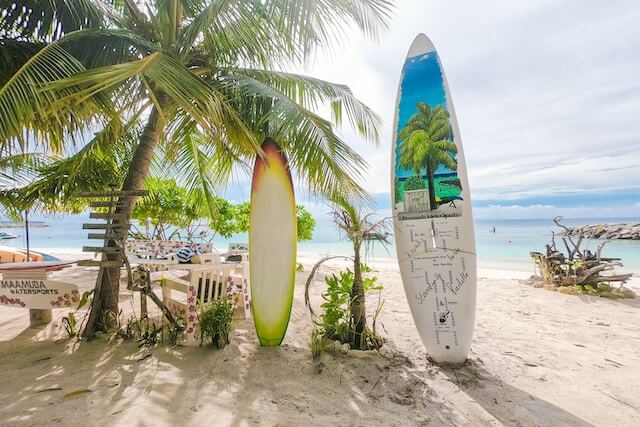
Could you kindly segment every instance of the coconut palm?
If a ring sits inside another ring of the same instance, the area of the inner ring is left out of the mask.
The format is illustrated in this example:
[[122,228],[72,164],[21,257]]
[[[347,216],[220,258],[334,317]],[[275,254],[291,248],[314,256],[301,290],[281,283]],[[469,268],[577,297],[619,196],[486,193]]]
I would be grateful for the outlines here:
[[449,120],[449,113],[443,106],[439,105],[434,108],[425,103],[418,103],[416,107],[418,112],[411,117],[399,134],[400,144],[400,150],[399,167],[410,169],[418,176],[422,176],[422,170],[426,171],[428,182],[430,209],[434,211],[437,207],[435,190],[434,175],[438,167],[443,166],[452,171],[457,171],[457,162],[455,157],[458,149],[452,140],[453,136],[452,130]]
[[[375,39],[385,27],[392,6],[388,0],[331,0],[302,2],[283,0],[167,0],[110,2],[98,0],[26,0],[15,4],[11,1],[0,2],[0,47],[16,55],[0,55],[0,154],[35,149],[60,154],[92,132],[97,145],[108,148],[120,144],[120,136],[136,125],[141,127],[121,190],[141,190],[156,155],[191,187],[203,187],[207,196],[230,179],[234,165],[250,164],[255,155],[262,155],[259,142],[267,136],[275,137],[287,153],[291,167],[312,192],[323,194],[347,193],[365,196],[357,181],[367,163],[341,140],[334,130],[344,117],[366,138],[377,141],[380,118],[354,97],[348,87],[284,71],[306,60],[317,47],[339,43],[352,23]],[[112,327],[117,310],[118,268],[106,269],[102,283],[98,283],[87,331],[91,334],[98,319]],[[324,119],[313,111],[323,103],[331,104],[332,120]],[[129,204],[118,210],[125,222],[131,218],[133,206]],[[211,210],[215,209],[212,196],[206,198]]]

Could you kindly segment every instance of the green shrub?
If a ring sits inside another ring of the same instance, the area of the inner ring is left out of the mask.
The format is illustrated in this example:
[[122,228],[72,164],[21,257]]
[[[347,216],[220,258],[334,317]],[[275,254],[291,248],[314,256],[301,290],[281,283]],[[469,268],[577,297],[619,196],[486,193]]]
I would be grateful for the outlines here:
[[159,342],[162,330],[162,327],[158,327],[153,323],[149,326],[144,330],[143,330],[140,336],[137,341],[139,347],[153,347]]
[[310,349],[312,354],[312,358],[315,362],[319,359],[320,355],[326,348],[329,342],[328,338],[324,334],[323,330],[317,325],[314,325],[311,336]]
[[[311,346],[312,356],[316,359],[326,346],[326,341],[335,340],[353,345],[355,341],[355,330],[350,308],[352,300],[352,291],[354,280],[354,273],[348,269],[337,274],[333,274],[325,279],[327,290],[321,294],[323,301],[321,307],[324,311],[315,321],[315,326],[312,332]],[[369,267],[362,264],[363,282],[365,294],[375,291],[380,291],[384,288],[379,284],[377,276],[367,276],[372,271]],[[366,328],[361,343],[361,349],[369,349],[381,347],[382,339],[376,335],[375,330],[371,331]],[[374,317],[374,325],[382,304],[380,303]]]
[[405,191],[407,191],[420,190],[425,188],[424,180],[421,177],[417,176],[412,176],[405,181],[405,185],[404,187]]
[[[143,333],[143,329],[147,329],[142,326],[142,322],[138,320],[136,316],[132,315],[127,321],[126,325],[123,327],[119,327],[117,334],[119,338],[126,340],[132,339],[136,337],[141,337]],[[147,320],[145,316],[145,320]]]
[[205,340],[211,339],[212,344],[216,345],[220,349],[229,343],[229,335],[231,330],[234,308],[232,302],[225,300],[214,300],[205,305],[200,306],[198,314],[198,328],[201,346]]
[[80,331],[76,328],[80,325],[78,325],[78,320],[76,317],[76,312],[80,310],[86,306],[90,302],[94,292],[94,290],[86,291],[82,294],[75,311],[67,313],[69,314],[62,318],[62,324],[64,328],[67,333],[69,338],[77,337],[80,335]]

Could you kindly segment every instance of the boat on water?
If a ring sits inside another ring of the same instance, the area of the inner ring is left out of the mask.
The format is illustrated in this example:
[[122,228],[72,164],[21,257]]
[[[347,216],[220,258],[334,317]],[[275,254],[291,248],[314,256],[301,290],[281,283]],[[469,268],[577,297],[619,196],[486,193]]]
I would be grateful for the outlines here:
[[13,233],[1,232],[0,233],[0,240],[6,240],[18,238],[19,236]]
[[13,248],[4,246],[0,246],[0,263],[24,262],[29,261],[42,261],[45,259],[45,255],[33,251],[29,251],[29,255],[27,255],[27,251],[22,249]]

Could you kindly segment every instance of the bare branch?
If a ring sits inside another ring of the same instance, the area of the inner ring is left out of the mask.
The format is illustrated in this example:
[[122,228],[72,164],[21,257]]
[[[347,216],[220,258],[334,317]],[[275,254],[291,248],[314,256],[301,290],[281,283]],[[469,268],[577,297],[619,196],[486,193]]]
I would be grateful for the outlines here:
[[353,257],[341,256],[328,256],[323,258],[314,265],[306,281],[305,286],[305,295],[304,297],[305,305],[309,307],[310,314],[313,316],[315,314],[311,306],[309,296],[309,289],[311,284],[314,279],[318,269],[324,263],[332,259],[344,259],[352,261],[355,259]]

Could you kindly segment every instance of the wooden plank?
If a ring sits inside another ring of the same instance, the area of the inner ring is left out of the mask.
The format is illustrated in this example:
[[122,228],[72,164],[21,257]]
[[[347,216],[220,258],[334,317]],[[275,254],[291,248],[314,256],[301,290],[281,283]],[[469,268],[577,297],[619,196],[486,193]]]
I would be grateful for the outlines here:
[[113,191],[115,192],[103,191],[89,192],[82,193],[78,196],[82,198],[101,197],[112,197],[123,198],[144,196],[148,195],[148,190],[141,190],[137,191]]
[[83,246],[82,251],[85,252],[90,252],[111,253],[117,254],[123,252],[123,248],[119,247],[109,247],[89,246]]
[[82,228],[85,229],[103,229],[107,230],[122,229],[128,229],[130,225],[130,224],[126,223],[112,224],[104,224],[90,223],[88,224],[83,224]]
[[130,203],[128,203],[120,202],[116,200],[112,200],[114,201],[98,201],[90,202],[89,205],[91,207],[120,207],[120,208],[124,207]]
[[86,261],[82,261],[78,262],[78,266],[89,267],[119,267],[123,264],[122,263],[121,261],[114,261],[84,260]]
[[91,240],[107,240],[105,239],[114,240],[122,240],[126,237],[126,233],[89,233],[88,235],[88,239]]
[[90,219],[109,219],[124,220],[128,219],[128,215],[125,214],[115,213],[90,212]]

